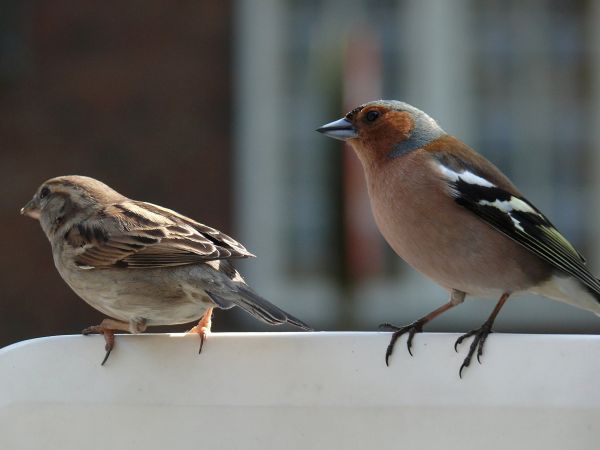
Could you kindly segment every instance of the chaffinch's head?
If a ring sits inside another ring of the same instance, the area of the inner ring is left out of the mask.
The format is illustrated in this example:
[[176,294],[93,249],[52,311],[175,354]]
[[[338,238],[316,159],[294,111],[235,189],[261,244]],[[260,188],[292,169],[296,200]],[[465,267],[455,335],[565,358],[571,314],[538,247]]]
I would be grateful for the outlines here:
[[430,117],[420,110],[403,102],[392,100],[379,100],[364,104],[352,110],[343,118],[325,125],[316,130],[330,137],[349,142],[357,152],[361,159],[369,161],[396,157],[425,146],[436,139],[446,134],[442,128]]

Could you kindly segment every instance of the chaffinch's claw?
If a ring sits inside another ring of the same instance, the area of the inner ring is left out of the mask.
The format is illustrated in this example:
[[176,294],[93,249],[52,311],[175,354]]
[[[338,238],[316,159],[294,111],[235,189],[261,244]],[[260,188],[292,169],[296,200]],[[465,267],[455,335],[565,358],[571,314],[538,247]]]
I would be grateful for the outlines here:
[[[499,292],[504,293],[492,315],[478,332],[460,337],[454,349],[468,336],[476,336],[460,371],[461,375],[476,350],[480,361],[484,343],[496,314],[510,293],[533,292],[600,314],[600,281],[589,272],[584,259],[541,212],[521,194],[505,175],[490,162],[459,140],[449,135],[429,116],[419,109],[400,101],[378,100],[358,106],[343,117],[318,129],[327,136],[348,141],[357,154],[365,171],[372,208],[381,231],[392,248],[411,265],[430,278],[457,294],[474,293],[483,297],[495,297]],[[402,333],[409,331],[408,348],[417,329],[391,327],[386,324],[383,328],[395,331],[385,356],[388,363],[395,342]],[[451,306],[445,305],[442,312],[457,304],[452,299]]]

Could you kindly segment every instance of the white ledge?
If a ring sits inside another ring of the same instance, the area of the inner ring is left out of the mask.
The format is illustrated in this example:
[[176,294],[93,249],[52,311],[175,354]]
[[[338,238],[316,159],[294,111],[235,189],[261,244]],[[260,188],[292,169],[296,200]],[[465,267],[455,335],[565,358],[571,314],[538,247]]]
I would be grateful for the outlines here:
[[466,343],[455,353],[452,346],[458,334],[416,334],[411,358],[406,349],[404,337],[397,345],[388,369],[383,360],[390,333],[314,333],[213,333],[206,341],[202,355],[197,354],[199,339],[191,335],[146,334],[117,336],[116,347],[105,366],[99,366],[104,353],[102,336],[59,336],[25,341],[0,350],[0,448],[5,449],[184,449],[366,449],[370,448],[453,449],[572,449],[597,448],[600,435],[600,337],[576,335],[532,335],[492,334],[487,341],[481,366],[476,361],[458,377],[458,371],[468,347]]

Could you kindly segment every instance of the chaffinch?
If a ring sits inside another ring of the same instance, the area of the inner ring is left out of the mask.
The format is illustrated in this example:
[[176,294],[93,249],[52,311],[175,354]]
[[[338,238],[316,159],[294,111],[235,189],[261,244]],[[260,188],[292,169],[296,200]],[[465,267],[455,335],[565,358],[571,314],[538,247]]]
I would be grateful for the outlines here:
[[449,135],[427,114],[403,102],[381,100],[364,104],[352,110],[343,118],[325,125],[317,130],[327,136],[350,142],[364,168],[374,218],[382,234],[397,254],[413,267],[449,291],[449,299],[447,303],[411,324],[399,328],[385,323],[381,326],[394,331],[385,356],[387,365],[396,341],[401,335],[408,333],[407,347],[410,353],[413,336],[429,321],[464,301],[466,295],[500,298],[492,313],[482,326],[463,335],[456,341],[455,348],[468,337],[474,337],[459,373],[460,377],[476,352],[478,361],[497,314],[511,295],[528,292],[537,294],[600,314],[600,282],[586,267],[585,259],[532,203],[525,199],[508,178],[494,165],[458,139]]

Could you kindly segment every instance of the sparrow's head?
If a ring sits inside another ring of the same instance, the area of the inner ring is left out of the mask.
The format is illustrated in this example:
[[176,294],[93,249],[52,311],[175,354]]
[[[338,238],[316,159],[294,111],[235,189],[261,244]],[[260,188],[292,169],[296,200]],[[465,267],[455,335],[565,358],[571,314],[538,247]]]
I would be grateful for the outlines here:
[[317,131],[336,139],[347,141],[354,147],[362,161],[367,161],[398,157],[425,146],[431,142],[446,134],[433,119],[420,110],[403,102],[392,100],[379,100],[364,104],[352,110],[345,117],[320,127]]
[[43,229],[47,234],[51,231],[57,229],[62,225],[73,218],[83,218],[97,211],[107,204],[123,200],[123,196],[101,182],[92,178],[83,176],[62,176],[47,180],[39,187],[33,197],[21,210],[20,213],[40,221]]

